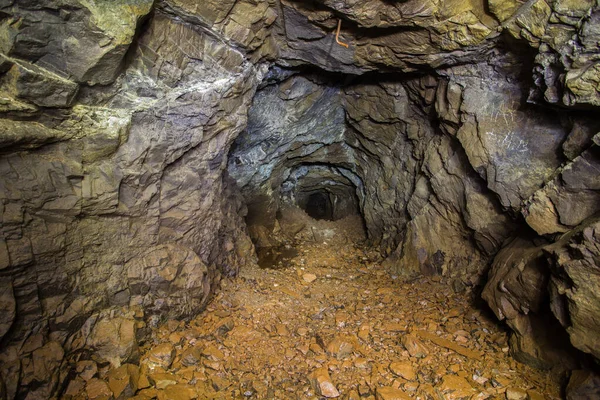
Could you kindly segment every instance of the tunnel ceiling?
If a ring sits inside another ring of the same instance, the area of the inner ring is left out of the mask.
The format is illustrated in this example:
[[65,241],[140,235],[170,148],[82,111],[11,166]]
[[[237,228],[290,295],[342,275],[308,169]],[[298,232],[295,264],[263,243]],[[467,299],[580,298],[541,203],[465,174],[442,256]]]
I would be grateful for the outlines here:
[[[440,273],[457,290],[480,292],[497,317],[512,329],[511,350],[519,359],[547,367],[559,362],[551,344],[535,335],[548,319],[556,322],[577,349],[599,360],[600,302],[598,215],[600,208],[599,158],[600,6],[595,0],[358,1],[348,0],[206,0],[38,1],[0,1],[0,305],[0,396],[49,398],[55,395],[76,354],[91,352],[103,363],[117,365],[137,360],[138,345],[161,319],[190,317],[205,306],[223,278],[256,261],[249,231],[269,235],[277,228],[278,211],[288,205],[323,205],[325,216],[361,215],[371,245],[387,257],[382,268],[400,278]],[[32,372],[34,363],[49,370]]]

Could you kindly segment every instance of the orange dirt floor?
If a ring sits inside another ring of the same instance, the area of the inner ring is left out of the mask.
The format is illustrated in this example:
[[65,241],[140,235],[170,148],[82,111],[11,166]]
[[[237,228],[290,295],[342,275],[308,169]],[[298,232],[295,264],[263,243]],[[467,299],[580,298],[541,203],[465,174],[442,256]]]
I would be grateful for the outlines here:
[[352,399],[560,399],[558,379],[549,372],[539,371],[517,362],[509,354],[506,332],[485,312],[472,308],[468,294],[457,294],[439,278],[422,278],[406,283],[396,281],[380,267],[380,258],[376,253],[352,244],[319,244],[303,242],[296,245],[297,255],[275,269],[254,267],[243,270],[238,278],[223,280],[221,290],[205,311],[191,322],[168,321],[153,333],[153,339],[144,346],[139,369],[126,366],[102,373],[94,384],[112,392],[115,398],[129,390],[138,399],[316,399],[329,398]]

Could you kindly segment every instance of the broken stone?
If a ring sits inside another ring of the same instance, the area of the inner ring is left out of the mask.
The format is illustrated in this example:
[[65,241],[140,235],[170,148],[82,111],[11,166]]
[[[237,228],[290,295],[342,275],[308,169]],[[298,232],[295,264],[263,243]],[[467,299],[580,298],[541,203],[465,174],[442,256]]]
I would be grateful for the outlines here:
[[164,394],[165,400],[190,400],[198,398],[198,394],[191,385],[184,384],[176,384],[168,386],[164,389]]
[[200,363],[202,355],[202,349],[198,346],[193,346],[186,349],[181,355],[181,361],[182,365],[187,366],[192,366],[197,365]]
[[176,376],[174,374],[165,372],[161,372],[157,373],[151,373],[147,376],[149,380],[156,389],[164,389],[170,385],[174,385],[178,383]]
[[526,391],[518,388],[510,387],[506,389],[506,399],[509,400],[526,400],[528,399],[528,395]]
[[144,359],[143,362],[147,364],[151,370],[152,369],[159,367],[166,370],[170,367],[173,361],[176,354],[176,351],[172,344],[168,343],[162,343],[151,350]]
[[360,384],[358,390],[360,396],[362,397],[366,397],[371,394],[371,390],[369,386],[365,384]]
[[407,394],[403,391],[399,389],[392,387],[379,387],[377,390],[377,400],[406,400],[411,399],[411,396]]
[[470,397],[476,392],[471,385],[463,378],[459,376],[455,375],[447,375],[442,378],[441,384],[437,387],[444,395],[447,399],[452,400],[457,400]]
[[86,386],[86,382],[83,379],[77,378],[70,381],[64,393],[65,396],[69,398],[70,397],[74,397],[84,392]]
[[215,328],[214,330],[216,335],[224,335],[226,334],[233,329],[234,325],[234,322],[232,318],[226,318],[222,320],[215,324]]
[[202,363],[202,365],[206,367],[207,368],[217,371],[221,370],[222,368],[222,364],[221,362],[208,359],[204,359]]
[[429,354],[427,349],[419,339],[413,334],[407,334],[403,335],[401,340],[402,344],[412,357],[422,358]]
[[481,354],[479,353],[458,345],[448,340],[439,337],[435,335],[428,332],[422,331],[418,331],[419,336],[425,339],[427,339],[438,345],[452,350],[463,356],[479,360],[482,358]]
[[315,391],[320,395],[324,397],[331,398],[335,398],[340,396],[340,394],[331,380],[327,367],[321,367],[312,372],[309,376],[309,379]]
[[346,400],[360,400],[360,394],[355,390],[351,390],[348,394],[346,398],[348,399]]
[[231,382],[228,379],[222,378],[217,375],[213,375],[210,380],[211,380],[212,387],[217,391],[222,391],[226,389],[231,386]]
[[335,357],[339,360],[343,359],[347,357],[353,353],[354,347],[352,343],[347,338],[340,336],[335,336],[333,340],[328,343],[327,348],[327,352],[331,355]]
[[202,350],[202,354],[213,361],[217,361],[222,360],[225,358],[225,354],[214,345],[214,344],[211,343],[208,345]]
[[118,368],[111,370],[108,374],[108,385],[116,399],[126,399],[132,397],[138,389],[138,383],[140,378],[139,367],[131,364],[123,364]]
[[358,337],[364,341],[368,341],[370,336],[371,326],[366,324],[362,324],[359,329],[358,333]]
[[113,394],[106,382],[97,378],[93,378],[87,382],[86,387],[86,393],[89,399],[98,400],[107,400],[112,398]]
[[286,325],[284,324],[277,324],[276,327],[276,331],[278,335],[283,336],[289,336],[289,330],[288,330]]
[[104,317],[95,324],[88,338],[86,343],[90,348],[95,349],[96,354],[103,359],[109,361],[113,366],[117,367],[126,362],[135,362],[139,357],[139,351],[136,336],[136,321],[130,319],[118,317],[112,318]]
[[388,332],[402,332],[406,331],[406,324],[397,323],[393,322],[388,322],[384,324],[381,327],[382,330]]
[[76,366],[76,370],[79,375],[84,381],[88,381],[95,377],[98,371],[97,365],[94,361],[90,360],[84,360],[78,362]]
[[407,380],[412,381],[416,379],[416,373],[411,362],[409,361],[400,361],[396,362],[392,362],[389,367],[390,371],[396,375],[401,377]]

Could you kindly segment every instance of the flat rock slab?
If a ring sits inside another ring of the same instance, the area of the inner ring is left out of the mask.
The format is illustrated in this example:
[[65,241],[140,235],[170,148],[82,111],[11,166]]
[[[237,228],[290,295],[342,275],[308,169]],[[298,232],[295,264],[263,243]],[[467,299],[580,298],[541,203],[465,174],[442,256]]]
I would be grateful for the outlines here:
[[410,381],[414,381],[417,376],[413,366],[410,361],[400,361],[398,362],[392,362],[389,367],[390,371],[397,376],[398,376]]
[[435,344],[439,346],[444,347],[466,357],[471,358],[477,360],[481,360],[482,356],[480,352],[474,351],[467,348],[459,345],[449,340],[441,338],[438,336],[429,332],[423,331],[418,331],[417,333],[421,338],[429,340]]
[[408,400],[412,399],[410,395],[399,389],[391,387],[381,387],[377,389],[377,400]]

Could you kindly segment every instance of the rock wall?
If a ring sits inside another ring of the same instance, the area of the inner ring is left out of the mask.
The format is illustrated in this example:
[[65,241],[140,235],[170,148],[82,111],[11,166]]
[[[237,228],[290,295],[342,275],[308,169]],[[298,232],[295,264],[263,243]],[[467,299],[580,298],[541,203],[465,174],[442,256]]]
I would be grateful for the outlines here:
[[[577,367],[573,347],[593,355],[592,321],[598,319],[598,309],[593,295],[572,296],[569,292],[590,291],[592,286],[597,288],[594,277],[598,266],[592,219],[597,215],[597,146],[592,138],[600,127],[590,114],[562,109],[550,110],[525,104],[524,82],[515,57],[523,61],[523,55],[518,52],[508,56],[502,55],[485,63],[440,70],[430,108],[437,118],[440,129],[459,151],[453,168],[445,167],[446,177],[425,174],[429,181],[427,187],[443,205],[434,219],[418,216],[408,223],[405,238],[390,260],[405,271],[424,259],[435,260],[436,247],[444,254],[443,263],[460,255],[453,270],[460,280],[460,287],[476,283],[479,275],[485,285],[483,296],[499,319],[506,320],[515,333],[511,341],[511,350],[517,359],[545,368],[562,364],[567,368]],[[561,265],[572,265],[571,257],[581,261],[590,279],[576,284]],[[427,108],[427,78],[410,84]],[[553,250],[571,248],[573,237],[581,238],[580,231],[587,229],[586,240],[575,240],[584,256],[566,256],[573,250]],[[448,156],[437,147],[438,164],[447,165]],[[451,232],[461,232],[466,240],[461,243]],[[425,158],[424,171],[428,170],[432,159]],[[483,265],[492,262],[489,274]],[[472,268],[472,260],[482,268]],[[452,217],[458,222],[451,226]]]
[[225,169],[229,146],[245,125],[247,111],[263,69],[248,61],[249,55],[218,37],[159,11],[148,17],[153,2],[124,2],[115,8],[100,3],[30,4],[24,2],[2,6],[8,17],[2,20],[11,42],[3,42],[2,113],[2,156],[0,160],[0,209],[2,238],[0,245],[1,302],[3,309],[0,332],[2,339],[2,385],[7,397],[49,398],[57,394],[70,367],[90,349],[97,361],[116,365],[137,360],[137,341],[143,339],[147,328],[166,318],[183,318],[200,312],[223,274],[230,275],[255,258],[242,218],[245,207]]

